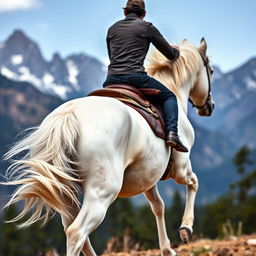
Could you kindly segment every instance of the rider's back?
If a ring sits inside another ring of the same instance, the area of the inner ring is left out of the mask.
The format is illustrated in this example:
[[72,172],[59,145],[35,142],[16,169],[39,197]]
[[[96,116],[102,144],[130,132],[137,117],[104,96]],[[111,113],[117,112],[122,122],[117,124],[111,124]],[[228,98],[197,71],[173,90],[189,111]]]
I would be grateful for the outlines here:
[[137,14],[129,14],[125,19],[117,22],[109,28],[107,39],[109,49],[110,53],[110,59],[109,74],[122,74],[144,72],[143,63],[149,47],[150,41],[150,27],[152,24],[143,20],[138,18]]
[[110,64],[108,68],[108,75],[134,74],[138,73],[145,72],[143,64],[147,53],[149,48],[150,42],[164,55],[169,59],[174,60],[179,57],[179,51],[171,46],[164,38],[156,27],[152,23],[142,20],[138,15],[134,13],[129,13],[124,19],[117,22],[109,28],[107,37],[107,41],[108,51],[110,59]]

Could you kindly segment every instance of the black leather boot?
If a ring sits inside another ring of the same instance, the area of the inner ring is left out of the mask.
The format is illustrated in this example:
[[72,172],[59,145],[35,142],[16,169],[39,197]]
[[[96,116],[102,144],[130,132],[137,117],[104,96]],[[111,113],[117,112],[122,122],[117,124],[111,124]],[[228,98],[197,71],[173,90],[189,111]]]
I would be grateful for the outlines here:
[[177,150],[177,151],[184,152],[188,152],[188,149],[184,146],[180,140],[178,135],[177,133],[173,131],[169,131],[166,143],[167,145]]

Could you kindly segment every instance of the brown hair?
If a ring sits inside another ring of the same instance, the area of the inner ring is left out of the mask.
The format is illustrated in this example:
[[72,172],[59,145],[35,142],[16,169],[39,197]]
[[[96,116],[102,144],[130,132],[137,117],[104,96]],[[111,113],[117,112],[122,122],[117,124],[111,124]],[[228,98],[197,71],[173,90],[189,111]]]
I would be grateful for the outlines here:
[[123,9],[125,9],[127,14],[134,13],[135,13],[139,16],[142,16],[144,14],[145,10],[145,5],[144,0],[128,0],[125,8]]

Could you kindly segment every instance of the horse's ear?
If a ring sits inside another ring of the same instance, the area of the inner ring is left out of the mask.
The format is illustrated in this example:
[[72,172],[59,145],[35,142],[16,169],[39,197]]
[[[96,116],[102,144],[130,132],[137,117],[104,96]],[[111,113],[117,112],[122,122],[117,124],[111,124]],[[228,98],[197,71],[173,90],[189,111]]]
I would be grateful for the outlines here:
[[199,49],[198,49],[200,53],[204,56],[206,56],[207,44],[205,39],[204,36],[201,40]]

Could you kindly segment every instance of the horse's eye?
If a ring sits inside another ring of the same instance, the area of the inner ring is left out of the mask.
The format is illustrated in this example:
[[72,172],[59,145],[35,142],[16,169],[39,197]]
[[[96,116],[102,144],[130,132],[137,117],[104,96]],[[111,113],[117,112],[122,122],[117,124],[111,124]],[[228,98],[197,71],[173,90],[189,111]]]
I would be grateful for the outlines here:
[[214,72],[214,69],[211,68],[210,71],[211,76]]

